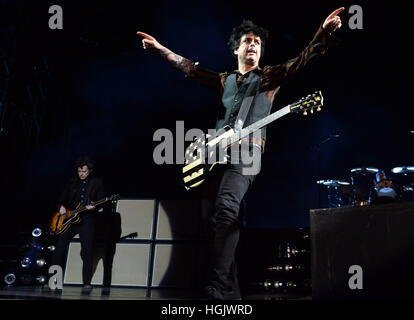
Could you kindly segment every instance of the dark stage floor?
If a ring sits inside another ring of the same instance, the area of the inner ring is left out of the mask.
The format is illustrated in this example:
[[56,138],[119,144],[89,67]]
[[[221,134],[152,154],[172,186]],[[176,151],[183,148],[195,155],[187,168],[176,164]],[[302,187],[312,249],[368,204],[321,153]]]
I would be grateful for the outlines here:
[[[203,300],[198,292],[189,290],[161,289],[132,288],[122,287],[115,287],[107,288],[95,286],[89,294],[82,293],[82,286],[64,286],[62,291],[58,293],[51,291],[43,291],[40,286],[23,286],[5,287],[0,290],[0,300],[77,300]],[[306,295],[284,294],[275,294],[252,293],[243,295],[243,300],[298,300],[311,300],[311,296]]]

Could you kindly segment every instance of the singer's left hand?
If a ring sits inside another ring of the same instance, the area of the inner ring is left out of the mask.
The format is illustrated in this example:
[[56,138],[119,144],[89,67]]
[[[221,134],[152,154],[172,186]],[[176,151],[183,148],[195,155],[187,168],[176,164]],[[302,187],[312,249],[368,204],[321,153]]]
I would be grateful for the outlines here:
[[338,14],[346,8],[342,7],[341,7],[332,12],[325,20],[323,24],[323,29],[327,30],[328,33],[331,34],[341,27],[341,20]]

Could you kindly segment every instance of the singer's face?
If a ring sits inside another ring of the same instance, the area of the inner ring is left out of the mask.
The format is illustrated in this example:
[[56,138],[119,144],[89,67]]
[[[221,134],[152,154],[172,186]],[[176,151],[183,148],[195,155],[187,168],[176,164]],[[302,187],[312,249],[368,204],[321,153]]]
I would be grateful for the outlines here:
[[239,48],[233,52],[238,56],[239,62],[251,65],[257,65],[259,61],[261,54],[261,38],[253,33],[249,32],[241,37],[240,42]]
[[78,175],[81,180],[85,180],[89,175],[89,168],[85,165],[82,167],[78,168]]

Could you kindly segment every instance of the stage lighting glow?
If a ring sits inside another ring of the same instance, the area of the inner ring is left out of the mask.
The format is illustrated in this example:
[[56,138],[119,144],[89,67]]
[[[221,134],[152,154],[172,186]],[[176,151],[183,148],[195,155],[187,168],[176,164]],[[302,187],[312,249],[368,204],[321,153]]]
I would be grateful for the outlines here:
[[47,247],[49,251],[54,251],[55,250],[55,246],[54,245],[50,245]]
[[281,271],[285,268],[281,265],[276,265],[274,266],[268,267],[268,270],[271,271]]
[[43,275],[38,275],[36,278],[36,282],[40,284],[44,284],[46,281],[46,277]]
[[272,286],[272,282],[269,280],[265,280],[263,284],[264,288],[266,289],[270,289]]
[[43,251],[44,249],[44,247],[40,244],[33,243],[32,246],[35,250],[39,251]]
[[36,266],[42,267],[46,265],[46,261],[43,259],[37,259],[36,264],[38,265]]
[[31,263],[31,259],[28,257],[24,257],[21,261],[21,265],[24,269],[25,268],[29,267]]
[[32,235],[34,237],[38,237],[42,234],[42,230],[39,228],[35,228],[34,230],[33,228]]
[[16,280],[16,278],[15,274],[11,273],[7,274],[6,274],[4,278],[4,282],[8,285],[12,285]]

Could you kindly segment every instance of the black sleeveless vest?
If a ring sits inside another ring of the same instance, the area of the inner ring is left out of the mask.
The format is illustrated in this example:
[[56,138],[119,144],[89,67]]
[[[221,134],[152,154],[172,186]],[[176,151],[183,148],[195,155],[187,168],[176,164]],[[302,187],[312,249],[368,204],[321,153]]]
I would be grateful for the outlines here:
[[[273,99],[269,100],[267,97],[266,92],[260,92],[262,70],[255,69],[242,76],[248,78],[241,82],[239,86],[237,84],[237,72],[232,73],[225,79],[224,90],[222,100],[224,110],[218,118],[216,125],[216,130],[217,130],[227,125],[233,128],[239,111],[244,98],[251,96],[255,96],[251,106],[244,125],[243,128],[267,116],[271,110]],[[266,135],[265,128],[262,128],[262,138],[265,139]]]

